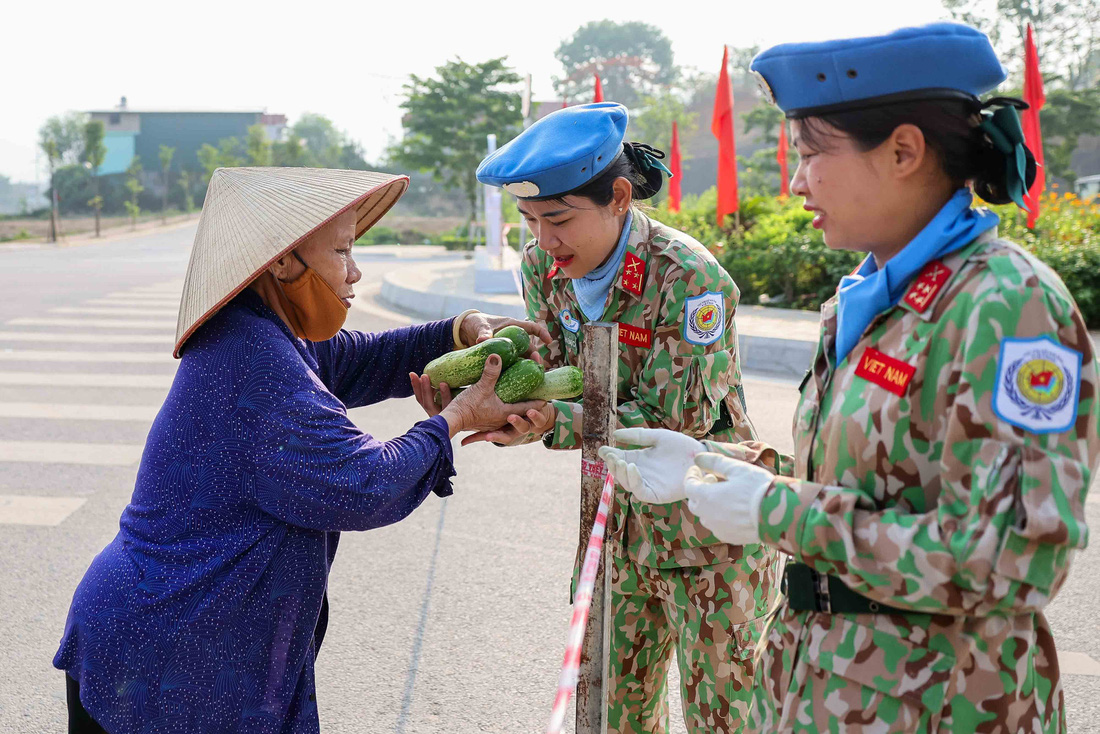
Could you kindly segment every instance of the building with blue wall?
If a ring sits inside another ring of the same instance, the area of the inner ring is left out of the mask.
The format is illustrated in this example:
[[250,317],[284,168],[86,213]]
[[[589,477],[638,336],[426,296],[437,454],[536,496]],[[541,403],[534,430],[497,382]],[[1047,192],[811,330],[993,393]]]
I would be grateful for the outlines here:
[[269,114],[262,110],[219,111],[149,110],[130,109],[123,97],[121,104],[115,109],[89,111],[90,118],[104,122],[107,155],[98,173],[105,175],[125,172],[136,155],[147,172],[160,172],[159,152],[161,144],[175,148],[171,169],[174,173],[184,169],[196,171],[202,170],[196,153],[206,143],[216,147],[221,139],[235,137],[243,144],[250,126],[262,123],[269,140],[276,141],[281,139],[286,126],[286,116]]

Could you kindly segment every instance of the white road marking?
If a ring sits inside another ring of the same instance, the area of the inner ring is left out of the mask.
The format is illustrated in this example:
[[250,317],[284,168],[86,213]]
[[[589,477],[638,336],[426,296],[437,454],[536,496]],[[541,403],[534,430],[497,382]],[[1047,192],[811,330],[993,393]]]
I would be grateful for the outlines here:
[[173,375],[139,375],[96,373],[54,373],[32,372],[0,372],[0,385],[36,386],[47,387],[93,387],[135,389],[139,388],[158,389],[166,389],[170,387],[173,379]]
[[40,497],[21,495],[0,495],[0,524],[43,526],[57,526],[86,502],[86,498],[70,497]]
[[1093,676],[1100,677],[1100,663],[1085,653],[1069,651],[1059,651],[1058,656],[1061,672],[1067,674]]
[[0,402],[0,418],[56,419],[61,420],[97,420],[151,422],[159,410],[159,405],[108,405],[53,403],[11,402]]
[[63,343],[120,344],[158,344],[170,348],[173,344],[171,336],[116,334],[104,334],[44,332],[0,331],[0,341]]
[[117,444],[79,443],[55,441],[12,441],[0,440],[0,462],[17,462],[114,466],[129,466],[139,462],[144,446],[137,444]]
[[160,329],[175,330],[177,320],[104,319],[100,318],[92,319],[84,319],[55,317],[27,317],[10,320],[7,324],[13,326],[40,326],[63,327],[94,328]]
[[83,302],[91,306],[106,306],[129,307],[137,305],[146,305],[154,307],[178,309],[181,299],[177,297],[173,298],[165,297],[118,296],[92,299]]
[[61,307],[50,309],[48,313],[57,314],[87,315],[118,316],[125,317],[132,316],[173,318],[179,312],[175,309],[169,309],[149,307],[134,307],[134,303],[125,308],[91,307]]
[[0,361],[42,362],[61,363],[79,362],[102,363],[136,363],[171,364],[177,362],[168,351],[137,352],[103,351],[57,351],[35,350],[17,350],[0,348]]

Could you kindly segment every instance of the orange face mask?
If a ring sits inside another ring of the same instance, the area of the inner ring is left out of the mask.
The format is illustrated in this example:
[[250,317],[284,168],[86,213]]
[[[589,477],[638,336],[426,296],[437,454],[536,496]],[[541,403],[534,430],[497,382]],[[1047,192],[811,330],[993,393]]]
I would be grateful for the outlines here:
[[326,341],[337,334],[345,322],[348,310],[332,287],[294,251],[294,255],[306,268],[305,272],[292,282],[279,281],[278,298],[293,331],[297,337],[315,342]]

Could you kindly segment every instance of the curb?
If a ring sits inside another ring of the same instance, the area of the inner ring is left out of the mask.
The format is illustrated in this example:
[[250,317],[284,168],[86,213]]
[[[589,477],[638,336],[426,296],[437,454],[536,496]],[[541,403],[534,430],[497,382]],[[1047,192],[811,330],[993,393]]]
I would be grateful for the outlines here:
[[383,276],[380,296],[387,303],[405,312],[433,320],[454,316],[468,309],[473,309],[518,319],[525,319],[526,315],[523,306],[513,305],[466,296],[421,291],[398,283],[391,272]]
[[[523,306],[506,304],[474,297],[422,291],[399,283],[391,272],[383,276],[380,296],[383,301],[403,312],[432,320],[452,317],[470,308],[518,319],[526,319]],[[816,350],[816,342],[801,340],[739,334],[739,355],[742,369],[800,379],[810,366]]]

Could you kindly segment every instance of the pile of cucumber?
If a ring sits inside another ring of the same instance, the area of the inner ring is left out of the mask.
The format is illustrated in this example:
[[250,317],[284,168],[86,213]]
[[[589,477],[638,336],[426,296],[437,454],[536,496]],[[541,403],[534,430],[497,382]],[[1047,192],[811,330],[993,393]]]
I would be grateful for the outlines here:
[[[468,348],[448,353],[430,362],[424,370],[434,388],[445,382],[450,387],[453,395],[479,380],[490,355],[498,354],[502,361],[502,372],[494,389],[502,402],[513,403],[528,400],[563,400],[577,397],[583,392],[583,376],[580,369],[568,365],[545,372],[540,364],[534,360],[521,358],[530,348],[530,336],[520,327],[513,325],[502,328],[491,338]],[[437,391],[436,402],[442,402]]]

